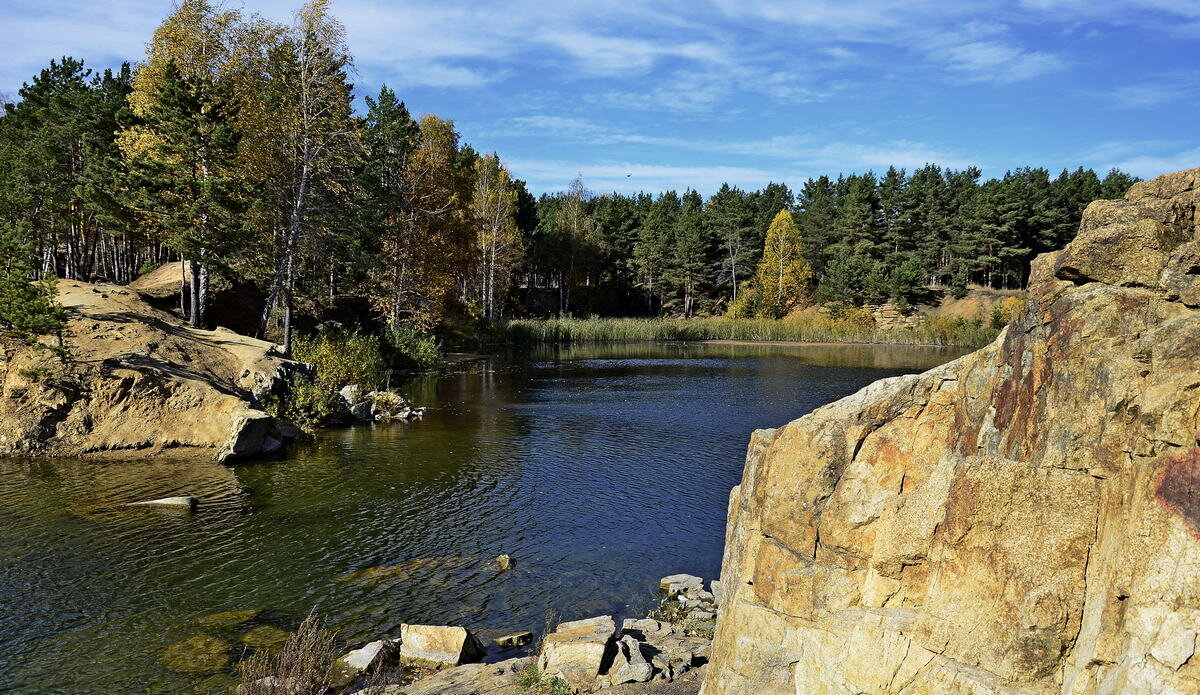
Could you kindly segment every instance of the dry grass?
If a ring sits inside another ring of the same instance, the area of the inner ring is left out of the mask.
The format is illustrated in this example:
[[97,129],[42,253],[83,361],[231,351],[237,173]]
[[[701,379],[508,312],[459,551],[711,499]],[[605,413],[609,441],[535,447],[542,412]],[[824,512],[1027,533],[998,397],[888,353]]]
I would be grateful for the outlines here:
[[619,318],[515,320],[497,324],[495,336],[497,340],[514,344],[716,340],[833,343],[906,344],[957,346],[982,346],[995,338],[997,330],[981,321],[931,316],[914,329],[879,330],[873,321],[857,313],[848,312],[844,317],[805,315],[780,320],[764,319],[739,319],[723,317],[691,319],[637,319]]
[[324,695],[329,689],[334,677],[333,661],[338,657],[334,631],[323,628],[319,619],[310,615],[289,638],[278,655],[274,657],[265,651],[257,651],[240,665],[242,684],[237,688],[238,695]]

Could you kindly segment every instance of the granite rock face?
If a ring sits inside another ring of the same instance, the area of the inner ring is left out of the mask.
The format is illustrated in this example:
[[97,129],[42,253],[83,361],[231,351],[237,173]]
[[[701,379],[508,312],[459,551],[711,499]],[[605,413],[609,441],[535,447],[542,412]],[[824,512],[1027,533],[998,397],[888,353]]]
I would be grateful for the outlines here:
[[721,593],[723,601],[703,694],[966,693],[985,695],[1200,692],[1200,659],[1195,656],[1200,625],[1200,361],[1200,168],[1136,184],[1122,201],[1096,201],[1086,209],[1078,237],[1062,251],[1041,256],[1034,263],[1028,307],[992,345],[926,373],[883,380],[778,429],[753,433],[742,482],[731,494]]

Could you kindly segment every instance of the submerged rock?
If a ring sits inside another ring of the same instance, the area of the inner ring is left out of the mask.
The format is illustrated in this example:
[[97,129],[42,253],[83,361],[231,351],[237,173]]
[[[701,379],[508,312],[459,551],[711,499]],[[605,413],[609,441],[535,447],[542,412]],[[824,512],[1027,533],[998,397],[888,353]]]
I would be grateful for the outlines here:
[[213,636],[201,634],[166,648],[161,660],[166,667],[177,672],[191,674],[213,674],[225,669],[229,664],[229,644]]
[[506,554],[503,554],[496,557],[494,561],[497,567],[501,571],[506,571],[511,570],[514,566],[514,562],[510,556]]
[[204,627],[217,630],[233,630],[252,620],[259,615],[260,611],[255,609],[235,610],[216,613],[199,618],[198,623]]
[[392,565],[385,565],[370,567],[355,571],[338,578],[338,582],[356,584],[369,588],[385,582],[390,583],[439,572],[452,571],[466,567],[479,560],[468,557],[433,557],[431,558],[419,558]]
[[266,625],[261,625],[251,630],[239,639],[242,643],[253,648],[272,652],[280,650],[290,637],[290,633],[277,627]]
[[703,695],[822,692],[1011,694],[1190,693],[1200,684],[1196,637],[1200,626],[1200,362],[1200,168],[1135,184],[1124,199],[1089,204],[1077,236],[1064,250],[1034,260],[1027,307],[992,345],[924,374],[885,379],[776,430],[759,430],[751,439],[742,481],[731,494],[720,600],[722,609]]

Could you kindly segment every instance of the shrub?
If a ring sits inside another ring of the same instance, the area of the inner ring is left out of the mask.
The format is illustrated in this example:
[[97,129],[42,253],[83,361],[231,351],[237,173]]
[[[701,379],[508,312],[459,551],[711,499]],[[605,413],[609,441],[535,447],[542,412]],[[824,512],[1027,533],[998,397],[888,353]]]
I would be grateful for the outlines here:
[[393,324],[386,329],[383,335],[387,361],[390,368],[402,370],[429,369],[438,363],[442,356],[441,349],[436,340],[432,337],[420,332],[417,328],[409,324]]
[[308,433],[314,430],[338,409],[339,390],[345,385],[356,384],[369,391],[378,388],[384,363],[379,338],[354,332],[323,332],[313,336],[297,336],[294,341],[292,354],[295,359],[314,365],[314,376],[293,381],[283,399],[270,399],[263,405],[271,415],[287,421]]
[[376,336],[367,335],[356,332],[323,332],[313,336],[296,336],[293,346],[293,357],[299,361],[314,364],[316,373],[316,383],[335,391],[348,384],[356,384],[367,390],[373,390],[378,387],[384,363],[380,339]]
[[752,282],[747,281],[740,285],[737,300],[731,304],[728,313],[729,318],[738,318],[745,319],[752,318],[759,313],[759,297],[757,289]]

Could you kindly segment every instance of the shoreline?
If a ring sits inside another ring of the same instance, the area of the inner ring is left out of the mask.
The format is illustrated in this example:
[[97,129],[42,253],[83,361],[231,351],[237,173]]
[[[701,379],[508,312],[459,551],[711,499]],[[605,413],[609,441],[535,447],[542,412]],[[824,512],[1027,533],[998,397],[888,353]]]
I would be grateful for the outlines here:
[[815,346],[828,347],[851,346],[911,347],[929,348],[978,349],[982,346],[959,344],[915,343],[846,341],[804,341],[770,340],[726,339],[706,339],[691,341],[684,340],[678,341],[661,341],[666,342],[695,343],[721,345],[767,345],[790,346]]

